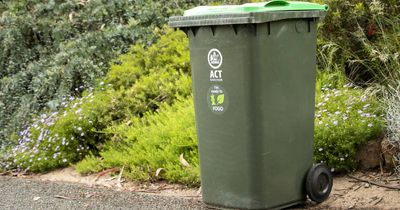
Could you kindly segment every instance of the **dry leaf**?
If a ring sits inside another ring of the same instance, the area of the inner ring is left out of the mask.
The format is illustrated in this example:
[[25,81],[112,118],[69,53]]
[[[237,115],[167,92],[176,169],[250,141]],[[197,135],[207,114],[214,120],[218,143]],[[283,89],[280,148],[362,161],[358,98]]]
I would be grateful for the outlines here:
[[124,169],[124,165],[120,171],[119,175],[118,176],[117,183],[117,187],[122,188],[122,180],[121,180]]
[[184,153],[182,153],[179,158],[181,164],[185,167],[189,167],[190,166],[188,162],[184,159],[183,154]]
[[156,175],[154,176],[158,177],[161,171],[165,169],[163,168],[158,168],[156,171]]
[[73,17],[74,13],[72,11],[69,15],[69,21],[72,22],[73,22]]
[[61,199],[72,200],[73,198],[68,197],[59,195],[56,195],[53,197]]
[[85,198],[90,198],[94,196],[96,194],[86,194]]

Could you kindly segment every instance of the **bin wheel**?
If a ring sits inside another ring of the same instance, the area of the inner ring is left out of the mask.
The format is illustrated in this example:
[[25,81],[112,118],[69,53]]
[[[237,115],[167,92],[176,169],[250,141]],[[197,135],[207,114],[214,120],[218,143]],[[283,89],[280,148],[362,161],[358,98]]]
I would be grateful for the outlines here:
[[309,171],[307,175],[306,184],[306,188],[307,194],[311,200],[315,202],[320,203],[326,200],[328,197],[332,189],[333,181],[332,175],[327,165],[319,163],[319,164],[314,165]]

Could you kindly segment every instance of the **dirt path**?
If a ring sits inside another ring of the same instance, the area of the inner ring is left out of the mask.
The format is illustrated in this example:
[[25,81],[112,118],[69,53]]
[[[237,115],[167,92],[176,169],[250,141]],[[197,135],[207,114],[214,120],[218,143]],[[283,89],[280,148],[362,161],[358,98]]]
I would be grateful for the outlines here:
[[[89,189],[101,188],[101,193],[107,192],[104,198],[109,194],[113,192],[124,192],[130,192],[131,195],[137,195],[144,196],[149,199],[145,196],[149,196],[154,204],[151,209],[157,209],[156,206],[160,205],[161,209],[170,209],[169,207],[176,209],[208,209],[201,202],[201,194],[199,189],[195,188],[190,188],[180,185],[169,184],[162,182],[148,184],[129,182],[125,182],[118,177],[118,174],[111,175],[111,173],[83,177],[78,174],[71,167],[66,169],[58,170],[47,174],[25,177],[34,182],[43,182],[50,186],[53,183],[61,186],[61,183],[68,183],[67,186],[71,185]],[[362,208],[379,209],[400,209],[400,190],[393,190],[377,186],[356,180],[347,176],[336,176],[334,179],[334,186],[330,198],[321,204],[317,205],[309,201],[304,205],[293,208],[300,209],[358,209]],[[400,179],[386,175],[382,176],[378,173],[369,172],[365,173],[357,172],[353,176],[387,185],[396,186],[400,186]],[[98,205],[93,201],[86,201],[83,198],[82,202],[92,207]],[[29,198],[31,203],[36,203],[31,200],[34,198]],[[164,203],[166,199],[169,204]],[[128,199],[138,199],[136,197]],[[145,203],[145,201],[139,201]]]
[[[342,176],[334,178],[334,187],[328,200],[316,206],[310,205],[307,206],[312,209],[325,209],[329,208],[346,209],[358,209],[362,208],[377,209],[400,209],[400,190],[395,190],[377,186],[365,182],[361,182],[347,176]],[[361,173],[359,172],[352,175],[355,177],[360,177],[365,180],[368,180],[390,186],[395,186],[400,187],[400,179],[386,175],[382,176],[378,173],[368,172],[370,173]]]

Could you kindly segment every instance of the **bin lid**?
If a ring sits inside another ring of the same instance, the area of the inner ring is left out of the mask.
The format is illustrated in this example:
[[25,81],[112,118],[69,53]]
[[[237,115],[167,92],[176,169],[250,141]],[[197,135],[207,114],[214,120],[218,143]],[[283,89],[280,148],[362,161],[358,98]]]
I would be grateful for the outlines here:
[[240,5],[207,6],[200,6],[185,11],[183,16],[174,16],[169,19],[169,27],[191,27],[196,26],[219,25],[244,24],[259,23],[275,21],[284,19],[303,18],[320,18],[325,16],[325,12],[328,10],[328,6],[314,3],[294,1],[272,0],[272,1],[253,3],[248,3]]

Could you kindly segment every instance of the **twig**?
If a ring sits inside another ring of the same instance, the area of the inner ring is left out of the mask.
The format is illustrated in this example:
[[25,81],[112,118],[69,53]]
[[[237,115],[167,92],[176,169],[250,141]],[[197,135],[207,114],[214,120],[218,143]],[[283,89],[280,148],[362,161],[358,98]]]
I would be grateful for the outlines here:
[[391,189],[400,190],[400,186],[395,186],[387,185],[383,184],[368,180],[359,178],[351,175],[347,175],[348,177],[362,182],[369,183],[369,184],[377,186],[386,188]]
[[353,189],[353,191],[356,191],[361,188],[361,186],[360,184],[357,188]]
[[374,206],[381,202],[383,199],[383,197],[380,198],[373,204]]
[[70,200],[72,200],[76,198],[72,198],[64,196],[58,195],[53,196],[56,198]]
[[100,177],[105,175],[105,174],[119,171],[119,169],[117,168],[110,168],[112,169],[108,169],[103,171],[99,173],[98,174],[94,180],[95,181],[97,181]]

